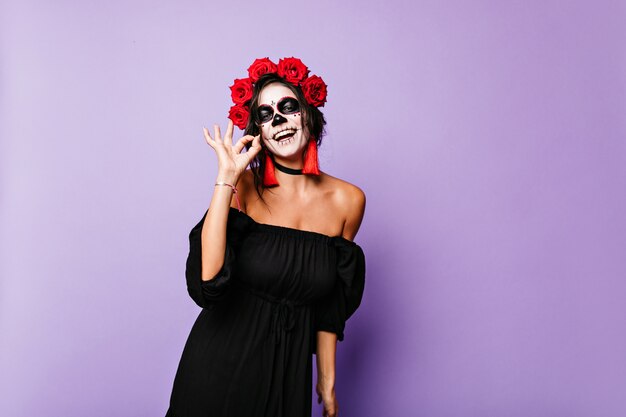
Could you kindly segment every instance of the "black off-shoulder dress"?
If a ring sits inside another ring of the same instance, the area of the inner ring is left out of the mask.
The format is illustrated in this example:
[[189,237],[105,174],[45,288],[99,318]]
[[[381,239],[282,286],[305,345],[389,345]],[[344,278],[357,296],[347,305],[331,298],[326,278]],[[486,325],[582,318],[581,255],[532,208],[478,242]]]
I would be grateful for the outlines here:
[[213,280],[201,281],[201,232],[206,214],[190,232],[190,249],[186,265],[186,278],[189,295],[202,309],[193,326],[184,348],[174,381],[167,417],[248,417],[252,416],[311,417],[312,359],[316,346],[316,331],[322,330],[336,333],[339,341],[343,340],[345,322],[360,305],[365,282],[365,256],[359,245],[340,236],[333,237],[314,232],[258,223],[243,212],[230,208],[228,216],[226,249],[224,265]]

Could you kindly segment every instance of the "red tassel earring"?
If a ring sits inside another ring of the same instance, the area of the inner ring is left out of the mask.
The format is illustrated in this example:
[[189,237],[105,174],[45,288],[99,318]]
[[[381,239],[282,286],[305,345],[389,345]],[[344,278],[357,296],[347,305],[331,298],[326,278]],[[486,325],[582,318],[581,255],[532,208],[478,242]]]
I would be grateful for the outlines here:
[[316,140],[312,135],[309,140],[304,162],[304,166],[302,172],[304,174],[320,175],[317,148]]
[[276,186],[274,185],[279,185],[277,180],[275,176],[275,169],[274,164],[266,148],[265,151],[265,164],[263,182],[265,187]]

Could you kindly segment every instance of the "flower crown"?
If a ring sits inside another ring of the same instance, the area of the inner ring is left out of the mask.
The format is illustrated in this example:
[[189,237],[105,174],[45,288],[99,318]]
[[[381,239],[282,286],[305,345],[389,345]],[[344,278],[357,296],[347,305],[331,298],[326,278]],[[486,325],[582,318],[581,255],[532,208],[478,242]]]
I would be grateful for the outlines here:
[[316,75],[309,76],[309,69],[304,65],[300,59],[293,57],[280,59],[277,65],[267,58],[257,58],[248,69],[249,78],[235,79],[234,84],[230,87],[232,100],[234,104],[230,109],[228,117],[233,121],[234,125],[238,127],[242,130],[246,128],[250,114],[250,101],[252,97],[254,85],[262,75],[270,73],[275,73],[293,85],[301,88],[307,102],[314,107],[321,107],[325,105],[327,94],[327,87],[322,78]]

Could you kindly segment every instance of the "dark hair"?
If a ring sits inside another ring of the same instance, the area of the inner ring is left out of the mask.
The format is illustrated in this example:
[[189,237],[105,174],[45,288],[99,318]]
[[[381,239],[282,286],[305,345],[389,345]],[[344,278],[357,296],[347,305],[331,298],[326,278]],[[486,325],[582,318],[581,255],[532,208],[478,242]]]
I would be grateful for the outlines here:
[[[292,84],[275,73],[263,74],[254,85],[253,94],[250,100],[247,104],[250,110],[250,115],[244,134],[255,136],[260,133],[260,129],[255,122],[256,112],[258,108],[260,94],[263,88],[272,83],[279,83],[290,89],[296,96],[300,104],[303,124],[306,128],[311,136],[316,138],[317,148],[321,145],[322,139],[325,134],[325,129],[326,121],[322,112],[316,107],[309,104],[305,98],[301,88]],[[262,194],[265,189],[262,178],[265,166],[265,147],[262,139],[261,144],[262,149],[255,157],[250,164],[254,178],[254,182],[257,193],[263,202]],[[247,144],[245,148],[249,149],[252,144]]]

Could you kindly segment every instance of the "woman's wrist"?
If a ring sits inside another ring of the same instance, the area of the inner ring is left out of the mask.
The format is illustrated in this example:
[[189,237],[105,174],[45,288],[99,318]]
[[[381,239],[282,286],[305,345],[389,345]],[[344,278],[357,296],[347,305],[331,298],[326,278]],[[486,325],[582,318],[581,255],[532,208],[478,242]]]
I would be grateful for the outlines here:
[[216,177],[216,182],[225,182],[230,184],[235,185],[239,178],[240,174],[238,174],[236,170],[226,169],[218,169],[217,178]]
[[335,380],[335,370],[333,369],[324,369],[324,367],[320,366],[318,366],[318,380],[322,380],[322,381],[334,384]]
[[215,182],[218,183],[222,182],[225,183],[235,186],[237,185],[238,179],[236,176],[232,175],[226,175],[218,174],[218,175]]
[[[218,179],[215,183],[215,188],[222,189],[230,189],[233,194],[234,194],[237,204],[237,208],[240,212],[241,210],[241,204],[239,199],[238,192],[236,186],[226,181],[219,181],[219,177]],[[232,194],[228,193],[229,196]],[[230,201],[230,197],[229,197],[229,201]]]
[[318,389],[320,393],[327,394],[332,394],[335,390],[335,380],[331,381],[318,377],[317,386]]

